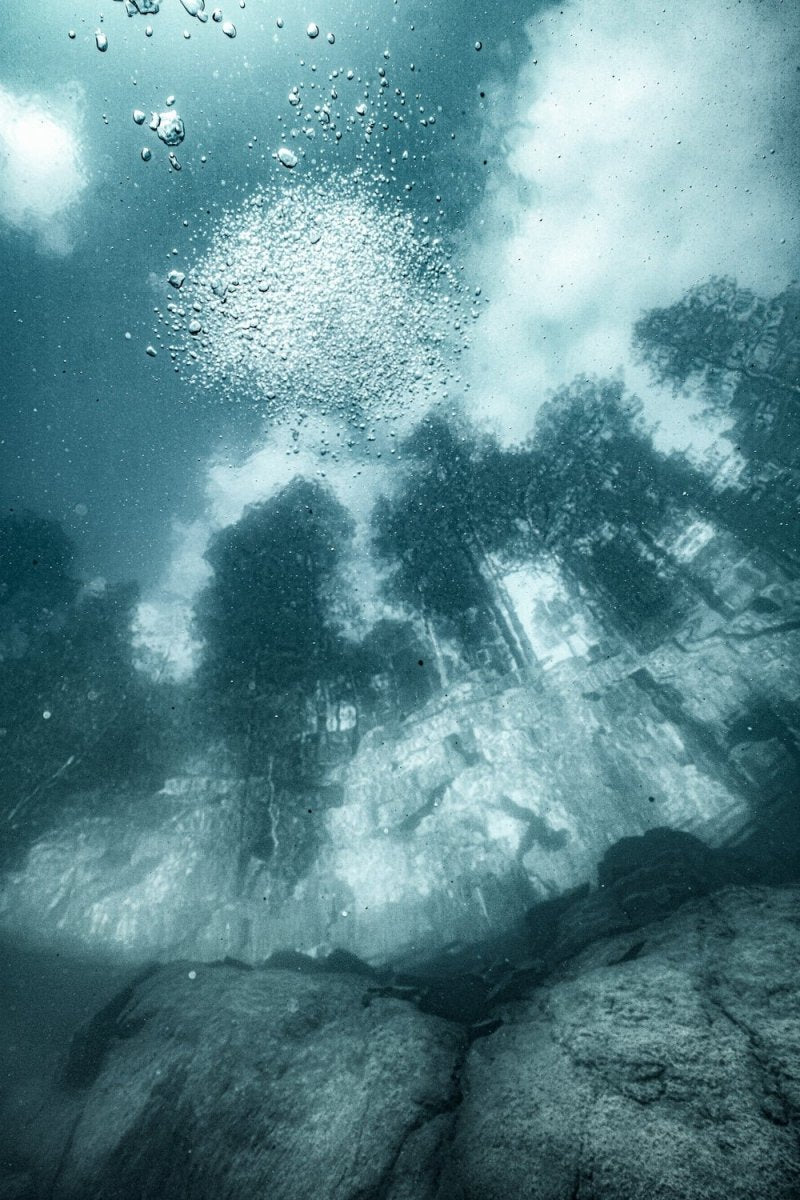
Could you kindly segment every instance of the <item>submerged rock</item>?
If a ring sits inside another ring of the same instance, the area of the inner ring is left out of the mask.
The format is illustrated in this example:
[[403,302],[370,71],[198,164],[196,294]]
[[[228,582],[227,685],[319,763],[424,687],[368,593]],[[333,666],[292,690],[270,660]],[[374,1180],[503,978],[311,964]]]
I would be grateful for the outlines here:
[[456,1139],[447,1168],[441,1200],[573,1200],[581,1197],[616,1200],[790,1200],[800,1194],[800,1027],[796,1021],[800,959],[800,892],[733,889],[683,907],[680,912],[637,933],[600,941],[572,963],[560,977],[503,1012],[504,1022],[495,1034],[474,1043],[468,1059]]
[[70,1056],[67,1103],[74,1103],[74,1086],[96,1074],[52,1187],[54,1197],[118,1196],[144,1198],[271,1196],[271,1200],[384,1195],[416,1197],[432,1194],[427,1165],[450,1124],[459,1095],[453,1078],[465,1038],[460,1030],[394,999],[362,1004],[365,981],[357,976],[239,969],[234,965],[178,965],[159,969],[103,1011],[101,1055],[94,1036],[77,1038]]
[[587,1200],[791,1200],[800,1193],[800,1029],[796,1019],[800,972],[800,889],[730,888],[685,904],[665,919],[597,941],[544,982],[520,979],[516,997],[470,1027],[423,1014],[400,988],[379,989],[357,961],[342,964],[350,975],[294,962],[289,969],[184,963],[156,969],[110,1003],[77,1039],[47,1113],[32,1131],[35,1188],[26,1194],[68,1200],[94,1196],[163,1200],[246,1200],[262,1194],[276,1200]]

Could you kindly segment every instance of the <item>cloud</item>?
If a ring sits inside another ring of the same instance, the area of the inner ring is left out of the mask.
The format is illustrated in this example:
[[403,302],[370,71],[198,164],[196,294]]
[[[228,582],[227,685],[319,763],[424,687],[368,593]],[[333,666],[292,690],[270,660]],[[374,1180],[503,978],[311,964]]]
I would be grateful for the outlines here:
[[[493,145],[503,150],[493,174],[475,261],[490,299],[471,357],[471,384],[479,406],[513,439],[527,432],[546,391],[583,372],[607,374],[622,370],[635,387],[646,382],[630,362],[630,328],[642,309],[675,301],[688,287],[714,273],[734,274],[740,282],[771,294],[790,281],[798,256],[796,114],[786,97],[795,93],[797,34],[789,4],[680,0],[666,8],[646,0],[580,0],[528,23],[531,56],[501,105],[503,125],[492,129]],[[659,414],[680,441],[682,412],[674,408]],[[663,394],[650,400],[653,405],[671,403]]]
[[[347,595],[361,617],[359,627],[348,631],[357,634],[389,610],[379,594],[379,580],[369,554],[369,518],[375,495],[387,485],[387,469],[382,460],[354,462],[350,456],[319,452],[331,432],[324,421],[318,419],[305,422],[304,436],[295,440],[294,432],[282,424],[272,429],[266,440],[236,465],[221,457],[206,463],[205,512],[190,524],[173,524],[173,549],[165,575],[156,588],[138,605],[133,632],[139,667],[153,676],[187,679],[198,665],[202,648],[192,633],[193,604],[212,574],[204,555],[214,533],[239,521],[247,506],[269,499],[299,475],[325,483],[354,518],[354,541],[344,566]],[[329,440],[335,442],[335,429]]]
[[53,253],[66,254],[72,249],[72,210],[87,186],[88,179],[79,132],[79,107],[75,93],[60,99],[17,95],[0,85],[0,108],[4,116],[0,129],[0,222],[34,235],[42,248]]

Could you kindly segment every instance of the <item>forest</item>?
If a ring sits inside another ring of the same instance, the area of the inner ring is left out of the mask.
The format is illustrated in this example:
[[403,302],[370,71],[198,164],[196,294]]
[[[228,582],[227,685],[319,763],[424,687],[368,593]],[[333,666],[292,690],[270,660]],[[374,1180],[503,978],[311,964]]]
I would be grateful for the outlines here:
[[[424,419],[400,447],[394,487],[376,500],[370,521],[370,568],[377,572],[386,614],[369,627],[352,605],[344,580],[354,538],[354,520],[324,481],[299,477],[213,536],[205,557],[213,573],[195,603],[194,632],[202,647],[195,675],[184,683],[137,667],[130,635],[138,587],[82,581],[75,566],[76,549],[56,522],[28,511],[6,511],[0,520],[0,780],[5,866],[14,867],[66,806],[108,814],[181,772],[185,761],[204,754],[241,781],[270,779],[270,806],[244,801],[242,856],[270,863],[277,875],[296,880],[316,854],[316,836],[299,818],[312,791],[323,806],[339,804],[342,790],[322,782],[332,763],[348,762],[369,730],[406,721],[465,680],[512,680],[540,690],[543,672],[502,580],[519,567],[543,564],[563,582],[569,605],[597,631],[586,660],[653,654],[708,612],[722,623],[746,606],[786,628],[797,621],[781,598],[800,571],[797,508],[800,437],[800,291],[796,286],[771,299],[757,296],[728,279],[711,278],[668,308],[646,312],[632,330],[636,353],[658,383],[693,391],[723,432],[731,452],[699,460],[656,449],[639,401],[618,381],[582,377],[542,401],[533,435],[524,444],[504,446],[456,410]],[[750,703],[765,728],[797,759],[798,711],[756,693]],[[331,703],[353,714],[342,728],[330,727]],[[701,551],[686,552],[692,531],[703,530]]]

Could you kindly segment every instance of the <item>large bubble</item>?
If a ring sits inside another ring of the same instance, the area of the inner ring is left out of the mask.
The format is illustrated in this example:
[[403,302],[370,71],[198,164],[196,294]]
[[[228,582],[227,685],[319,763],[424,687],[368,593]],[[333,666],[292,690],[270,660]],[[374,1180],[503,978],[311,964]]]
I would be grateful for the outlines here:
[[185,268],[185,283],[162,315],[176,362],[193,380],[226,400],[255,399],[275,416],[300,409],[357,418],[397,415],[421,397],[442,393],[466,344],[470,301],[441,243],[417,229],[410,214],[375,187],[357,178],[303,179],[264,187],[219,220],[204,254]]

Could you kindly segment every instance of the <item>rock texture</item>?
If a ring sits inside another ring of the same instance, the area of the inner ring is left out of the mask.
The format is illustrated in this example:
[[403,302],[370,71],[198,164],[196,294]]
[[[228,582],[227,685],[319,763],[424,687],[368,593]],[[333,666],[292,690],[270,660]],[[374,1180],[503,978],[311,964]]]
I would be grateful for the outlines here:
[[443,1195],[452,1200],[701,1200],[789,1200],[800,1194],[800,1024],[797,1020],[800,971],[800,897],[796,891],[731,890],[687,906],[665,921],[595,945],[527,1001],[507,1007],[502,1028],[473,1046],[463,1080],[465,1095]]
[[33,1177],[24,1200],[108,1197],[142,1200],[247,1200],[265,1194],[272,1200],[686,1200],[793,1200],[800,1192],[800,890],[734,887],[688,902],[665,918],[595,942],[539,986],[531,982],[514,1003],[496,1003],[492,1019],[470,1027],[427,1014],[375,984],[375,974],[342,956],[324,969],[287,954],[277,969],[188,963],[154,969],[116,998],[75,1039],[51,1104],[32,1132]]
[[66,1099],[83,1090],[87,1096],[50,1184],[53,1197],[204,1197],[269,1195],[274,1200],[306,1200],[311,1196],[415,1196],[430,1193],[431,1181],[425,1177],[459,1096],[453,1076],[464,1040],[462,1031],[393,998],[363,1004],[364,981],[354,976],[183,964],[160,969],[108,1010],[75,1042],[60,1085]]

